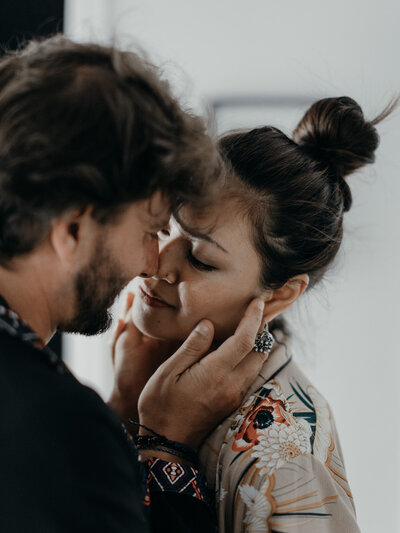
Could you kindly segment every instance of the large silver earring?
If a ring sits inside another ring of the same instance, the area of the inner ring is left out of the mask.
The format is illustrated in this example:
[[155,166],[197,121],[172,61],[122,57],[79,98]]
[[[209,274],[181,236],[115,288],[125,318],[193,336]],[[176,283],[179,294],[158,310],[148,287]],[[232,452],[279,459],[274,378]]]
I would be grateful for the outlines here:
[[256,336],[254,347],[254,351],[261,352],[265,354],[269,354],[272,349],[274,343],[274,339],[268,328],[268,324],[266,321],[263,331]]

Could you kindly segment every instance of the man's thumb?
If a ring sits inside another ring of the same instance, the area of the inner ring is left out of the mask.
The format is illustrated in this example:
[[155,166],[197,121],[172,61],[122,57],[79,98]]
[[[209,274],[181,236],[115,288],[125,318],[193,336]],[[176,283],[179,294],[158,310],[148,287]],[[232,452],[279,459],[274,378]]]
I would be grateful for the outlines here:
[[202,320],[194,329],[186,340],[182,345],[169,360],[170,364],[178,365],[182,368],[181,372],[187,369],[204,356],[204,355],[209,349],[213,340],[214,330],[213,324],[208,320]]

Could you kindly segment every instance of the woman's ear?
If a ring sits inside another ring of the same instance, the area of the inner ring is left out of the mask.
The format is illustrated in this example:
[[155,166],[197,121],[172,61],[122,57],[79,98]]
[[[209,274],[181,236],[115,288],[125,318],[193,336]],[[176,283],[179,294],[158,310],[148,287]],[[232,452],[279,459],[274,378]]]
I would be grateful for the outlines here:
[[264,318],[264,322],[269,322],[282,313],[294,303],[303,293],[306,289],[309,283],[309,278],[308,274],[301,274],[289,279],[280,289],[271,289],[265,297]]

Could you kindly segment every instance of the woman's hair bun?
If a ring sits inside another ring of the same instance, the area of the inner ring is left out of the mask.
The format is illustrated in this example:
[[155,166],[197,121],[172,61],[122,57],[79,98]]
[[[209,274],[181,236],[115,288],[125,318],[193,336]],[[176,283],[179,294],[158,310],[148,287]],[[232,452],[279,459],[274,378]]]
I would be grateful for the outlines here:
[[366,121],[361,108],[354,100],[348,97],[338,97],[319,100],[310,107],[294,131],[293,140],[306,152],[313,158],[327,166],[332,177],[343,178],[352,172],[366,164],[373,163],[375,158],[374,154],[379,142],[379,136],[374,126],[382,117],[370,122]]

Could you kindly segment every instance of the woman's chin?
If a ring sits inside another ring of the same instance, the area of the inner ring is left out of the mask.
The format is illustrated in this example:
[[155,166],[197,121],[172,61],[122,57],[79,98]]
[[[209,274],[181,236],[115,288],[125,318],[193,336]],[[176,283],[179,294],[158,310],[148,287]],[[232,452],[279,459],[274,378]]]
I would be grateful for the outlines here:
[[161,331],[156,328],[152,327],[151,328],[152,324],[148,324],[147,321],[141,320],[140,318],[134,317],[133,316],[133,321],[137,329],[145,336],[159,340],[167,340],[164,336]]
[[137,329],[144,335],[150,338],[162,341],[166,341],[175,340],[175,337],[171,335],[172,331],[168,331],[168,327],[156,320],[151,320],[151,318],[142,313],[137,313],[133,312],[132,317],[133,321]]
[[[171,341],[184,342],[194,329],[201,318],[193,320],[193,317],[188,317],[184,320],[180,320],[180,325],[177,320],[168,316],[161,315],[152,308],[143,304],[139,298],[134,300],[132,315],[133,321],[141,333],[151,338],[163,341]],[[214,339],[213,344],[221,344],[224,340],[235,332],[236,326],[218,323],[214,325]]]
[[133,321],[138,330],[144,335],[151,338],[162,341],[170,341],[183,342],[190,334],[195,325],[190,329],[183,331],[173,331],[170,324],[162,324],[154,320],[149,320],[148,317],[138,314],[139,315],[133,314]]

